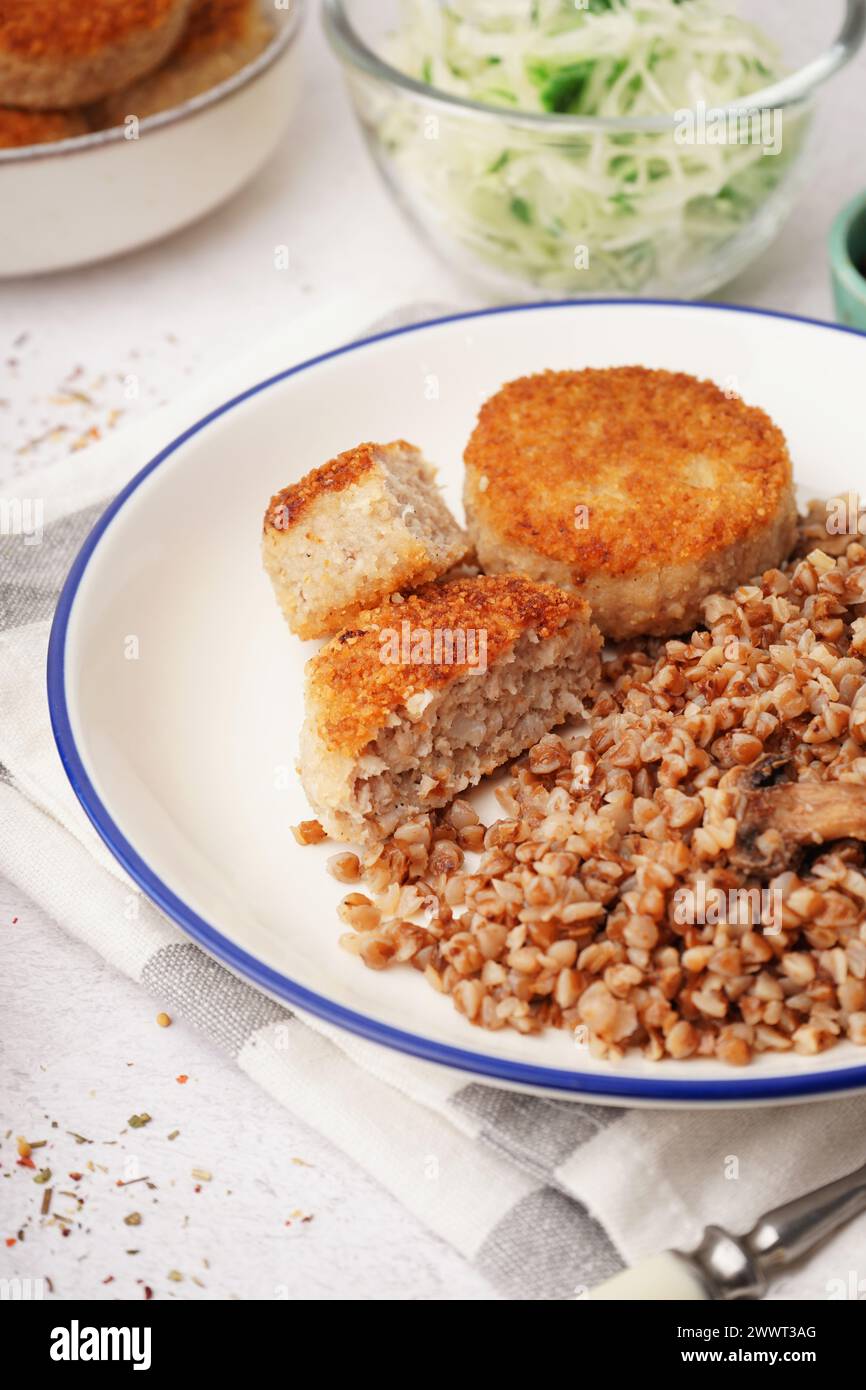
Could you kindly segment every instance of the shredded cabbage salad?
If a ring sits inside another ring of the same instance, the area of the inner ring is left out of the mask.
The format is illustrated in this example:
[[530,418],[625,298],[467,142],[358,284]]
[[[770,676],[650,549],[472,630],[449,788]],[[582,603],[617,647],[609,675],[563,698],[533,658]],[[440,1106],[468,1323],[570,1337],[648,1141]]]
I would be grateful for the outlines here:
[[708,262],[755,219],[784,176],[799,142],[800,121],[786,116],[781,153],[766,154],[760,143],[679,143],[671,132],[541,131],[508,124],[507,112],[541,112],[590,117],[642,117],[703,108],[710,113],[745,98],[783,75],[778,55],[767,35],[710,0],[452,0],[402,0],[399,26],[386,41],[382,54],[393,67],[440,91],[503,109],[503,120],[474,119],[440,106],[433,120],[415,102],[369,97],[366,118],[388,159],[395,164],[404,196],[431,232],[436,220],[478,257],[519,281],[581,293],[672,286],[714,278]]

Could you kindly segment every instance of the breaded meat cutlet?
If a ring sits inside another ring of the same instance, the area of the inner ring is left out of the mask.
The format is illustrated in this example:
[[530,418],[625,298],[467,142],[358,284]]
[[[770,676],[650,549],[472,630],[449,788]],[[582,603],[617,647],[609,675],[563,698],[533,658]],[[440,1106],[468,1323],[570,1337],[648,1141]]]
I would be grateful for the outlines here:
[[162,67],[109,98],[93,116],[102,127],[119,124],[130,114],[143,118],[180,105],[217,85],[251,62],[268,45],[275,33],[274,23],[266,17],[260,0],[194,0],[184,38]]
[[98,101],[160,65],[180,39],[189,11],[191,0],[60,0],[4,0],[0,8],[0,96],[5,104],[30,109],[76,108]]
[[596,624],[612,639],[644,634],[667,636],[690,631],[701,619],[700,601],[716,589],[727,591],[781,561],[793,547],[796,517],[791,466],[784,436],[764,412],[726,395],[711,382],[680,373],[632,367],[542,373],[509,383],[484,405],[465,453],[465,502],[468,527],[484,571],[519,571],[535,578],[574,587],[590,602]]
[[33,145],[57,142],[88,133],[89,126],[82,113],[73,111],[27,111],[14,108],[0,107],[0,149],[22,148]]
[[336,457],[272,497],[264,518],[263,559],[279,603],[293,632],[303,638],[328,636],[347,624],[361,609],[379,603],[397,591],[436,579],[464,560],[469,549],[467,538],[442,501],[435,483],[435,471],[416,448],[402,440],[385,445],[365,443]]
[[306,717],[301,736],[300,772],[305,792],[331,837],[361,844],[374,842],[392,832],[404,816],[440,807],[514,756],[521,754],[552,728],[582,714],[582,702],[599,678],[601,637],[590,621],[588,605],[575,594],[515,576],[482,576],[426,586],[396,607],[389,604],[366,613],[324,647],[307,664]]

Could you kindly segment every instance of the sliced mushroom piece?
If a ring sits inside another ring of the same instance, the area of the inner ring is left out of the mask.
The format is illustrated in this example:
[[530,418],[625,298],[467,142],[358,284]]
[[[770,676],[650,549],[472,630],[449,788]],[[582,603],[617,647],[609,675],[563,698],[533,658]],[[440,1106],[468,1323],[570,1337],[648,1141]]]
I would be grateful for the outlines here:
[[862,871],[866,863],[866,841],[861,841],[851,838],[844,838],[827,845],[821,844],[805,847],[804,856],[800,869],[801,873],[807,870],[811,871],[818,860],[827,855],[831,854],[847,867]]
[[854,783],[801,781],[781,783],[739,792],[734,812],[738,825],[737,839],[729,855],[730,862],[738,867],[770,876],[783,872],[798,862],[807,847],[844,839],[866,841],[866,787]]
[[790,756],[782,751],[765,755],[753,763],[734,767],[724,773],[719,782],[719,788],[736,788],[744,791],[765,788],[782,783],[796,781],[796,770]]

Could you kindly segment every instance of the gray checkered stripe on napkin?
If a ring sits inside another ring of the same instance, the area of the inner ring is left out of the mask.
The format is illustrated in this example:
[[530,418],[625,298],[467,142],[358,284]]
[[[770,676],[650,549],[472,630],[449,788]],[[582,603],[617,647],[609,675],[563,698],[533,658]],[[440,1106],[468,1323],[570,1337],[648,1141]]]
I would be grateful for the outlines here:
[[[622,1119],[623,1111],[529,1096],[481,1084],[467,1084],[456,1076],[447,1100],[450,1120],[485,1152],[490,1152],[531,1179],[527,1192],[495,1222],[473,1256],[481,1271],[505,1297],[543,1299],[569,1297],[621,1269],[624,1262],[603,1227],[557,1183],[556,1171],[571,1154],[603,1128]],[[309,1032],[306,1023],[229,972],[192,943],[174,941],[157,949],[145,964],[139,978],[147,988],[236,1059],[266,1029],[280,1026],[287,1060],[292,1050],[285,1038]],[[4,538],[0,545],[0,631],[26,626],[50,617],[69,566],[101,509],[97,506],[67,516],[47,527],[42,545],[24,546],[18,538]]]

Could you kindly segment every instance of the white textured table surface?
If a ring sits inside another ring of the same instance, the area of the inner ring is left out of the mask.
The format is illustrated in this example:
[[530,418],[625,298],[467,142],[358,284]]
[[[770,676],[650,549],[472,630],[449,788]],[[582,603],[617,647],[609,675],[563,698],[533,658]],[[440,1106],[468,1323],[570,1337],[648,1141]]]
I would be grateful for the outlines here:
[[[48,1278],[57,1296],[216,1298],[457,1299],[492,1296],[473,1271],[408,1215],[355,1165],[259,1092],[211,1047],[181,1023],[159,1029],[153,1000],[68,938],[10,885],[0,881],[0,1164],[0,1277]],[[275,332],[303,308],[331,302],[357,285],[404,298],[477,304],[404,228],[371,169],[313,15],[304,33],[306,86],[301,115],[281,152],[251,186],[210,219],[145,252],[78,273],[0,286],[0,479],[65,457],[73,480],[77,446],[93,431],[122,425],[183,390],[189,380]],[[866,67],[862,58],[825,94],[825,142],[812,184],[775,247],[719,298],[831,318],[824,243],[833,213],[866,182],[861,132],[866,128]],[[33,1158],[52,1170],[52,1211],[71,1220],[70,1234],[39,1216],[44,1188],[16,1160],[16,1135],[49,1141]],[[289,270],[274,270],[274,247],[289,246]],[[133,372],[141,383],[138,399],[128,400],[123,381]],[[128,1129],[127,1118],[146,1110],[154,1119],[142,1129]]]

